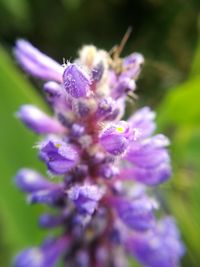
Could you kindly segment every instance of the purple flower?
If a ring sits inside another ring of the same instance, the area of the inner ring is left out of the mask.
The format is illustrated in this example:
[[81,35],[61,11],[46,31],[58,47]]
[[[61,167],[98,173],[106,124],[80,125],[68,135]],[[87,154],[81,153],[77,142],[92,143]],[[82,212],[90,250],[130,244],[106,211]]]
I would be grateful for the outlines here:
[[74,167],[75,167],[79,160],[79,158],[78,151],[71,145],[61,140],[53,138],[48,138],[48,139],[41,143],[40,146],[40,156],[42,160],[44,160],[49,170],[50,171],[55,174],[63,174],[65,173]]
[[124,157],[125,159],[133,164],[132,168],[121,170],[120,177],[127,179],[134,179],[148,185],[154,185],[163,182],[169,178],[171,174],[170,160],[169,155],[165,147],[169,144],[169,140],[163,135],[159,134],[147,139],[143,139],[139,138],[139,140],[131,143],[129,149]]
[[152,210],[156,208],[156,202],[151,199],[145,196],[140,196],[135,198],[130,199],[126,199],[123,197],[117,197],[112,199],[111,201],[118,214],[119,218],[130,228],[134,230],[140,231],[144,231],[153,227],[155,223],[155,217]]
[[122,75],[128,77],[132,78],[137,79],[138,75],[139,75],[141,70],[141,66],[143,65],[144,61],[144,59],[142,55],[138,53],[132,53],[132,54],[124,58],[123,62],[125,71],[124,72]]
[[162,163],[155,167],[151,168],[134,167],[125,169],[121,171],[121,172],[119,175],[119,179],[130,180],[135,180],[141,183],[143,183],[150,186],[154,186],[164,182],[171,176],[171,167],[169,163]]
[[141,167],[147,168],[151,168],[157,166],[162,163],[168,163],[170,159],[167,151],[165,148],[169,143],[168,139],[165,136],[161,135],[157,135],[153,137],[139,142],[133,142],[131,146],[130,144],[129,150],[126,155],[126,159],[135,165]]
[[109,153],[116,156],[121,154],[125,152],[128,147],[129,141],[129,129],[128,124],[124,121],[119,122],[119,123],[112,125],[104,130],[100,136],[100,142],[104,149]]
[[103,194],[103,190],[94,185],[87,185],[79,186],[77,185],[73,187],[68,191],[68,198],[72,200],[79,211],[79,212],[84,213],[86,213],[90,215],[94,213],[95,209],[97,208],[98,202],[101,198]]
[[155,113],[148,107],[145,107],[137,111],[130,117],[128,121],[131,127],[139,130],[139,137],[142,138],[148,137],[153,133],[156,128],[155,122],[154,121],[155,117]]
[[153,267],[175,267],[179,266],[179,258],[183,255],[185,250],[179,239],[180,239],[179,234],[174,221],[172,218],[166,218],[159,222],[158,222],[157,226],[151,230],[147,232],[143,233],[136,233],[134,234],[126,240],[126,247],[130,254],[136,257],[144,266]]
[[117,99],[124,95],[126,93],[132,92],[136,89],[136,85],[134,80],[130,78],[125,76],[126,77],[123,77],[119,78],[118,82],[116,86],[112,95],[114,99]]
[[133,256],[145,267],[178,267],[180,258],[184,251],[179,235],[173,220],[168,218],[160,218],[163,212],[154,212],[159,206],[158,200],[153,198],[154,190],[151,188],[165,182],[171,175],[170,158],[167,149],[169,141],[164,135],[160,134],[153,135],[156,127],[155,120],[155,114],[150,108],[145,107],[135,112],[126,122],[124,119],[126,95],[132,96],[136,88],[136,81],[144,61],[143,56],[137,53],[133,53],[123,59],[111,57],[109,53],[92,46],[84,46],[79,53],[79,58],[65,66],[60,65],[43,54],[26,41],[19,40],[14,51],[19,62],[27,72],[46,81],[43,88],[47,101],[50,105],[55,115],[50,117],[35,107],[30,105],[21,106],[18,116],[24,124],[36,133],[46,135],[38,144],[39,157],[46,165],[49,174],[58,176],[55,182],[30,169],[20,169],[15,178],[16,185],[27,194],[29,204],[42,204],[52,208],[39,217],[39,226],[48,230],[59,226],[60,237],[53,240],[47,240],[40,247],[27,249],[17,256],[14,263],[14,267],[55,267],[58,261],[62,260],[63,266],[97,267],[128,267],[127,253]]

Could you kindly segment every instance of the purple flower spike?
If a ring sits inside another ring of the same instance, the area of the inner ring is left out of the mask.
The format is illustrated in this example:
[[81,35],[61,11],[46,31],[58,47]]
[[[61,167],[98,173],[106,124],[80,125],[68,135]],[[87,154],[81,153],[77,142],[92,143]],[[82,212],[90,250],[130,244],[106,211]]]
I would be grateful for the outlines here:
[[50,171],[55,174],[63,174],[65,173],[74,167],[75,167],[79,160],[79,156],[77,150],[72,146],[62,141],[57,139],[52,138],[44,141],[41,145],[40,151],[40,155],[41,159],[45,161],[48,167],[49,171]]
[[14,52],[15,56],[20,64],[28,73],[32,74],[32,75],[45,80],[53,80],[58,82],[62,82],[62,78],[63,70],[62,66],[52,59],[42,53],[37,49],[31,45],[28,41],[21,39],[19,39],[16,43],[16,48],[15,46]]
[[115,156],[119,155],[125,152],[128,147],[129,141],[129,128],[127,123],[123,121],[122,121],[117,124],[109,127],[100,135],[100,142],[103,148],[109,153]]
[[139,196],[141,197],[130,199],[124,199],[123,197],[113,198],[112,203],[117,212],[119,217],[124,223],[126,225],[133,230],[142,231],[148,230],[154,226],[156,221],[154,216],[153,211],[157,206],[155,201],[145,196]]
[[[47,80],[43,86],[43,90],[54,114],[53,119],[31,105],[23,106],[18,113],[22,121],[35,132],[46,135],[38,145],[40,159],[47,165],[49,175],[56,175],[56,181],[49,181],[34,171],[27,169],[23,169],[17,173],[15,180],[18,187],[28,194],[29,203],[39,203],[51,208],[39,218],[40,227],[46,229],[53,229],[60,226],[61,238],[54,240],[48,240],[38,248],[29,249],[21,253],[16,259],[14,267],[55,267],[59,259],[62,266],[79,267],[129,267],[127,251],[141,262],[145,267],[178,267],[180,258],[184,250],[174,223],[171,219],[160,220],[162,212],[155,212],[158,203],[153,199],[154,187],[170,178],[171,172],[170,158],[167,149],[170,141],[162,134],[153,135],[155,128],[155,114],[148,106],[135,112],[127,121],[122,120],[126,109],[126,96],[133,97],[137,79],[144,61],[143,56],[137,53],[133,53],[123,59],[116,57],[117,54],[98,49],[94,46],[84,46],[79,53],[79,57],[72,62],[62,67],[58,64],[44,55],[25,41],[19,40],[15,49],[15,54],[22,67],[35,76]],[[58,231],[52,231],[56,235]]]
[[87,74],[82,70],[75,64],[69,64],[64,71],[63,76],[64,87],[68,94],[75,98],[87,97],[90,87],[90,80]]
[[69,190],[68,193],[68,197],[72,200],[79,211],[80,213],[92,215],[97,207],[98,203],[98,201],[102,198],[103,194],[103,191],[96,186],[92,185],[87,185],[79,186],[77,185]]
[[66,131],[64,127],[55,119],[52,118],[48,116],[39,109],[37,107],[30,105],[23,105],[17,113],[17,116],[23,121],[25,125],[35,132],[39,134],[56,133],[63,133]]
[[41,190],[44,190],[49,188],[52,187],[53,184],[48,181],[37,172],[33,170],[24,168],[19,171],[15,177],[15,182],[18,187],[25,192],[31,193],[34,192]]
[[174,220],[170,218],[166,218],[160,221],[156,227],[150,231],[143,233],[136,233],[129,237],[126,243],[127,250],[141,262],[144,266],[151,267],[179,267],[179,259],[184,253],[184,248],[180,240],[178,231],[175,224]]

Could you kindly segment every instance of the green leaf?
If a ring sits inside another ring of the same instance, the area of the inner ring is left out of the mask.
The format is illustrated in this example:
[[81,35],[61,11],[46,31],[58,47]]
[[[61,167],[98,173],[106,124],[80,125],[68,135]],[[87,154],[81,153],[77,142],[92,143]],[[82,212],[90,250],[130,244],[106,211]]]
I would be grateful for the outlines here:
[[174,126],[175,125],[191,125],[196,126],[200,124],[200,110],[199,106],[200,84],[200,77],[196,77],[174,88],[172,88],[160,106],[158,110],[158,123],[159,127],[163,129],[170,125]]
[[[13,177],[18,169],[22,167],[42,168],[37,159],[36,152],[33,146],[37,140],[36,136],[28,131],[16,118],[14,114],[21,104],[28,103],[33,103],[40,107],[46,108],[41,98],[26,80],[24,75],[17,68],[12,60],[8,56],[4,50],[0,46],[0,82],[1,90],[0,119],[1,126],[0,135],[0,184],[0,218],[6,244],[10,249],[11,254],[25,246],[38,243],[41,237],[41,233],[37,225],[37,216],[41,210],[41,208],[28,206],[25,200],[25,195],[18,191],[13,182]],[[3,266],[7,266],[5,262]]]

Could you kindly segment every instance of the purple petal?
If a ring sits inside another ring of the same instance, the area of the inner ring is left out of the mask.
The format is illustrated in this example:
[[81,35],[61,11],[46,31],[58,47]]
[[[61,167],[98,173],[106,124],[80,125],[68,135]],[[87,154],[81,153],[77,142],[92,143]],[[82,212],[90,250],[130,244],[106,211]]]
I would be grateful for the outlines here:
[[135,180],[141,183],[143,183],[150,186],[154,186],[164,182],[171,177],[171,167],[169,163],[163,163],[153,168],[146,168],[134,167],[129,169],[121,170],[123,171],[119,174],[119,178],[123,180]]
[[142,138],[149,137],[154,131],[156,127],[154,120],[155,118],[155,113],[152,111],[151,111],[149,107],[144,107],[136,112],[129,118],[128,122],[131,128],[135,128],[138,129],[140,138]]
[[129,161],[138,167],[145,168],[151,168],[163,163],[169,163],[170,159],[167,151],[164,147],[169,144],[168,140],[165,136],[160,134],[153,137],[149,139],[143,140],[140,142],[132,142],[126,155],[125,154],[125,159]]

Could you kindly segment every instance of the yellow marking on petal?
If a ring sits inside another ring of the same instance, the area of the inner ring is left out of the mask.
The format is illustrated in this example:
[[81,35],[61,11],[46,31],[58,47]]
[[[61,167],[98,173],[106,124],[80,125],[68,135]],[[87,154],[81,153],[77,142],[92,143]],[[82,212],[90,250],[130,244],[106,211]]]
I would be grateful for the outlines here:
[[60,143],[56,143],[55,145],[58,149],[59,147],[60,149],[61,145]]
[[124,127],[120,126],[118,127],[116,127],[116,131],[119,133],[123,133],[125,131]]

